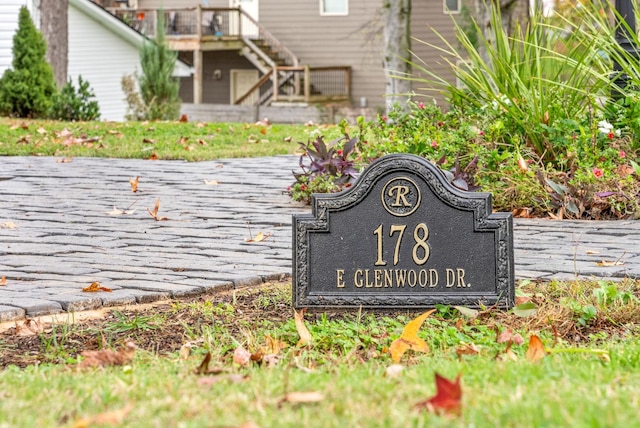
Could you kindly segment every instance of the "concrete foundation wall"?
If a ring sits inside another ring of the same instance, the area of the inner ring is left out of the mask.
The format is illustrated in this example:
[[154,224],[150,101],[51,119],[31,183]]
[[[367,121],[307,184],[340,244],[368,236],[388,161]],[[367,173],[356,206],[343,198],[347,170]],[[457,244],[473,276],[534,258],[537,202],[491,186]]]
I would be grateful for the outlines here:
[[351,123],[355,123],[358,116],[364,116],[368,121],[376,117],[376,110],[369,108],[354,108],[339,106],[325,106],[319,107],[306,105],[294,106],[251,106],[216,104],[189,104],[183,103],[181,113],[187,115],[189,121],[220,122],[228,122],[251,123],[266,118],[272,123],[295,124],[304,124],[308,122],[319,124],[335,124],[346,118]]

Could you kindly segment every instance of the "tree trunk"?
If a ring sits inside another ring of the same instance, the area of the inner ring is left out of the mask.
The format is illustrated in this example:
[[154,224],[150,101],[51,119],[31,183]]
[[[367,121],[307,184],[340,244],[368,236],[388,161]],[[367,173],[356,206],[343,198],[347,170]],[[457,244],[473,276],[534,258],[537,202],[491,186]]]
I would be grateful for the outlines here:
[[65,85],[67,81],[68,53],[68,0],[40,0],[40,30],[46,40],[47,46],[46,58],[53,69],[56,82],[59,88]]
[[[486,40],[489,45],[493,44],[495,40],[494,31],[491,20],[492,12],[495,7],[499,7],[503,31],[509,36],[512,35],[515,29],[515,24],[519,21],[524,28],[528,19],[528,0],[475,0],[476,21],[482,33],[482,37]],[[479,43],[478,52],[485,62],[488,63],[489,59],[483,43]]]
[[407,107],[408,95],[411,91],[411,81],[397,78],[403,76],[408,77],[411,72],[411,64],[407,61],[411,60],[410,49],[410,34],[411,0],[383,0],[383,29],[385,50],[384,55],[384,67],[386,75],[386,112],[390,111],[394,104],[398,104],[403,109]]

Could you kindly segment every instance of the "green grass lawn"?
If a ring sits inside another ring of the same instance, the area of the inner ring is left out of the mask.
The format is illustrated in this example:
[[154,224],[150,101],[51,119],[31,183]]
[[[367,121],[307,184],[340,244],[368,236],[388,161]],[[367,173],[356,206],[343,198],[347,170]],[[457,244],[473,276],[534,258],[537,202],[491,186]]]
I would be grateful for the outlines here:
[[330,138],[338,138],[340,130],[335,126],[321,125],[303,125],[216,123],[193,122],[64,122],[0,118],[0,155],[20,155],[55,156],[65,158],[79,156],[93,157],[178,159],[197,161],[236,157],[252,157],[294,153],[299,149],[299,142],[306,142],[320,134]]
[[[297,345],[301,336],[291,313],[291,284],[270,285],[142,307],[120,308],[91,321],[72,324],[65,320],[43,323],[29,333],[22,322],[0,330],[0,427],[170,426],[219,427],[407,427],[554,427],[635,426],[640,405],[640,281],[609,282],[596,280],[581,282],[520,282],[517,289],[518,300],[528,303],[526,310],[502,311],[490,308],[470,314],[442,305],[424,324],[418,334],[430,347],[429,353],[407,352],[396,366],[387,350],[416,313],[352,313],[306,314],[306,324],[313,339],[310,346]],[[200,160],[295,153],[301,143],[323,134],[328,141],[341,135],[337,126],[306,126],[161,122],[105,123],[68,123],[0,118],[0,155],[32,155],[65,157],[84,156]],[[460,415],[439,415],[415,406],[435,395],[435,373],[452,380],[460,374],[462,395]],[[113,351],[119,357],[126,342],[138,346],[132,359],[103,367],[81,368],[89,358],[84,351]],[[527,358],[528,340],[533,335],[541,337],[547,355],[536,362]],[[500,339],[504,334],[519,335],[525,343],[505,343]],[[236,353],[245,348],[255,361],[240,361]],[[314,393],[312,400],[292,398],[300,391]],[[212,355],[207,369],[198,369],[207,354]]]
[[[519,283],[520,297],[529,296],[537,312],[526,314],[488,309],[469,318],[450,307],[441,307],[427,319],[418,334],[430,347],[429,353],[407,352],[395,366],[387,350],[415,314],[399,313],[306,314],[305,323],[313,339],[310,346],[298,345],[300,334],[290,313],[290,284],[279,284],[222,293],[205,299],[175,301],[142,310],[119,310],[88,323],[55,325],[31,336],[17,337],[12,329],[0,335],[0,349],[5,367],[0,373],[0,426],[74,427],[111,425],[145,427],[169,426],[352,427],[458,426],[463,427],[555,427],[632,426],[637,423],[640,400],[640,347],[637,310],[639,282],[629,281],[618,284],[585,282]],[[435,372],[451,380],[460,374],[462,394],[460,416],[433,413],[415,406],[436,395]],[[120,350],[126,341],[138,344],[134,357],[122,365],[82,368],[82,351],[89,349]],[[541,338],[547,354],[535,362],[526,357],[529,337],[535,334]],[[506,333],[523,336],[524,343],[502,343],[498,338]],[[585,322],[578,308],[593,304],[595,313]],[[239,347],[249,352],[256,361],[238,359],[236,355]],[[602,290],[619,290],[603,301]],[[212,358],[206,367],[200,365],[208,352]],[[295,395],[302,392],[314,393],[312,399]]]

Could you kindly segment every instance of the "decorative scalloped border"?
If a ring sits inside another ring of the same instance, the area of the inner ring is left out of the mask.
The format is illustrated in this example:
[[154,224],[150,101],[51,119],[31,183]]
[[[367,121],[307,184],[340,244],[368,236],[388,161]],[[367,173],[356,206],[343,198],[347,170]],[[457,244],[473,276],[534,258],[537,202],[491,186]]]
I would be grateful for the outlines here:
[[[293,307],[342,308],[358,307],[367,308],[417,308],[432,307],[437,304],[474,307],[494,305],[505,308],[513,307],[515,300],[515,282],[513,248],[513,220],[510,213],[492,213],[491,194],[463,192],[451,185],[439,168],[428,161],[415,155],[401,154],[391,154],[380,159],[369,166],[362,174],[353,187],[337,194],[314,194],[312,198],[312,214],[293,215],[293,276]],[[497,272],[495,293],[468,293],[458,296],[442,293],[434,293],[427,296],[421,295],[364,296],[351,293],[342,293],[318,295],[310,295],[308,250],[309,244],[309,233],[329,231],[329,213],[347,209],[360,203],[370,192],[376,182],[391,173],[410,172],[422,177],[435,195],[446,204],[458,209],[473,211],[475,231],[493,231],[497,236],[496,260]]]

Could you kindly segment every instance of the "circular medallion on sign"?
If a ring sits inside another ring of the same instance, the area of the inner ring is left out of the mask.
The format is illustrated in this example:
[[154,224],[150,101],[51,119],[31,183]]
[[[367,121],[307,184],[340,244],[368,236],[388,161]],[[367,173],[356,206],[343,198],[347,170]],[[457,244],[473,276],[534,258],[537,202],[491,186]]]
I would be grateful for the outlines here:
[[406,177],[396,177],[389,180],[383,187],[381,196],[384,208],[390,213],[395,216],[403,217],[412,214],[419,207],[421,200],[420,190],[414,181]]

